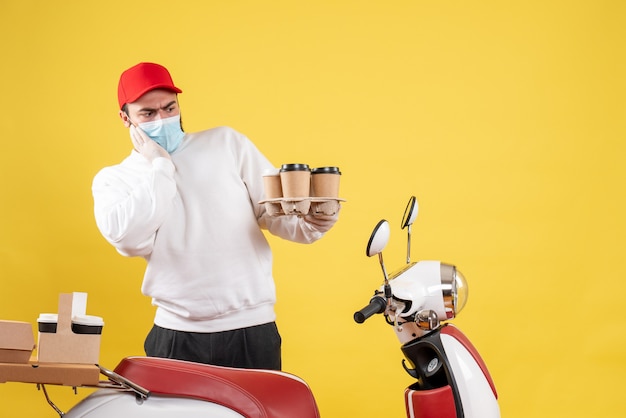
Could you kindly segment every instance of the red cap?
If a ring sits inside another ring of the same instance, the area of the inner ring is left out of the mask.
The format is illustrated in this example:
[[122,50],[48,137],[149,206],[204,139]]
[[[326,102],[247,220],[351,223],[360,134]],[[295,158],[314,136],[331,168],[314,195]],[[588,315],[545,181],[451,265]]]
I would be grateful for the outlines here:
[[118,88],[118,99],[120,110],[125,104],[134,102],[147,92],[156,89],[166,89],[178,93],[182,93],[182,91],[174,85],[170,74],[166,68],[158,64],[145,62],[142,62],[124,71],[120,77]]

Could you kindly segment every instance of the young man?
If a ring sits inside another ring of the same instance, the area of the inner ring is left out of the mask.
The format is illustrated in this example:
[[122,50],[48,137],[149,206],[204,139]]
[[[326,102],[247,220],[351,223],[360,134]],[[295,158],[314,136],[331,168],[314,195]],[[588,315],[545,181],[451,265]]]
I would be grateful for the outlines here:
[[165,357],[232,367],[281,369],[281,339],[275,323],[275,286],[272,275],[272,253],[261,229],[288,240],[301,243],[311,243],[321,238],[337,221],[337,216],[270,217],[258,202],[264,199],[262,172],[274,167],[244,135],[224,126],[195,133],[185,133],[182,128],[177,95],[182,92],[173,82],[168,70],[161,65],[142,62],[123,72],[118,84],[119,115],[124,126],[129,129],[133,150],[121,163],[101,170],[94,178],[92,187],[96,223],[103,236],[124,256],[141,256],[148,262],[141,289],[157,308],[153,326],[144,343],[147,356]]

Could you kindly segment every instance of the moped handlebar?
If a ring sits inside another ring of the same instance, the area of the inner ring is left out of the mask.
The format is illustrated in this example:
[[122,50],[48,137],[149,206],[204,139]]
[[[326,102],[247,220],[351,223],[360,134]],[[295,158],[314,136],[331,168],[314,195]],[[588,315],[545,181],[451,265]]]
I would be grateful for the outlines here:
[[363,323],[367,319],[376,314],[384,312],[386,307],[386,303],[385,299],[381,296],[376,295],[371,299],[369,304],[360,310],[354,313],[354,318],[355,322],[359,323]]

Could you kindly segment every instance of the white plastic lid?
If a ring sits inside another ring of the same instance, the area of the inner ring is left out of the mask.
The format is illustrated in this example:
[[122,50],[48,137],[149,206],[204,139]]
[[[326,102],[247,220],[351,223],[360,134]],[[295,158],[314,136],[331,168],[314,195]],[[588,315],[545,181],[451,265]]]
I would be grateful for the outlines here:
[[77,315],[73,317],[72,318],[72,322],[76,324],[82,325],[93,326],[103,326],[104,322],[102,318],[97,316],[85,315]]
[[46,313],[41,313],[39,316],[37,321],[41,323],[57,323],[58,321],[58,314]]
[[276,168],[271,168],[273,169],[265,169],[263,172],[263,176],[276,176],[280,175],[280,169]]

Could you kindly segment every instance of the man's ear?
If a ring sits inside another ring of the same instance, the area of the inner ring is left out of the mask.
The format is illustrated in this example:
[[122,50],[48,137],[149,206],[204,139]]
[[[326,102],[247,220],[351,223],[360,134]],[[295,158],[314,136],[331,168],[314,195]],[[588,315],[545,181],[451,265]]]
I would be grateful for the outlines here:
[[125,127],[128,128],[131,126],[131,122],[129,117],[128,117],[127,113],[122,110],[120,110],[119,113],[119,115]]

